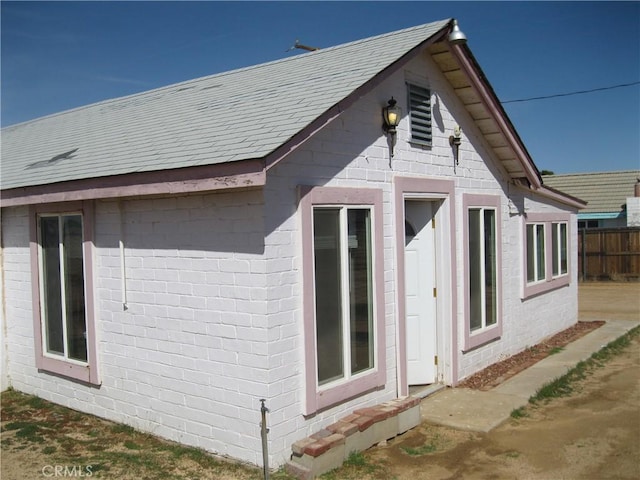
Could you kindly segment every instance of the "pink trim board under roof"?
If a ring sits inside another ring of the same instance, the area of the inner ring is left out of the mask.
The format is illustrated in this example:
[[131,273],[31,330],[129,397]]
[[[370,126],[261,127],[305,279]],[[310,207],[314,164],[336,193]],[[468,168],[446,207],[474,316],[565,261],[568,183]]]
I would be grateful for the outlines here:
[[526,186],[538,189],[541,185],[537,169],[468,48],[453,47],[444,42],[452,26],[452,20],[443,20],[275,61],[209,76],[56,114],[2,129],[1,206],[139,195],[181,193],[229,188],[244,188],[264,185],[267,170],[412,58],[437,42],[443,42],[453,53],[469,81],[510,148],[511,156],[502,161],[510,175]]

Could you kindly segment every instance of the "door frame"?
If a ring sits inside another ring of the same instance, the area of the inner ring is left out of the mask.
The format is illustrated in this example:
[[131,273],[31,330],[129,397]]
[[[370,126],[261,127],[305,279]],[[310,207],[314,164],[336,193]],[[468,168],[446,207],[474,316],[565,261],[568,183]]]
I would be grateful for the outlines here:
[[437,381],[449,385],[456,385],[458,376],[458,342],[457,313],[455,221],[455,186],[452,180],[412,177],[394,177],[394,186],[396,253],[396,299],[397,305],[396,338],[397,396],[408,396],[405,306],[405,200],[413,200],[438,201],[438,206],[434,216],[436,223],[436,249],[435,253],[436,263],[436,283],[438,290],[436,301],[436,327],[437,335],[436,352],[438,356]]

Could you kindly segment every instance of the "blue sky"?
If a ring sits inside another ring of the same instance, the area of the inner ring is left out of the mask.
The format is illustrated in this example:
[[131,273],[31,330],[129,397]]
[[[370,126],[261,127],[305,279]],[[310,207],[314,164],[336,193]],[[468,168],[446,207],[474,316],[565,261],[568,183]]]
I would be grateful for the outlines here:
[[[1,2],[1,121],[3,127],[64,110],[223,71],[295,55],[301,51],[285,51],[298,39],[304,44],[325,47],[450,17],[457,17],[471,49],[501,101],[574,92],[640,81],[640,2],[190,2]],[[539,168],[564,173],[632,169],[640,169],[640,84],[591,93],[542,100],[504,104],[507,112]]]

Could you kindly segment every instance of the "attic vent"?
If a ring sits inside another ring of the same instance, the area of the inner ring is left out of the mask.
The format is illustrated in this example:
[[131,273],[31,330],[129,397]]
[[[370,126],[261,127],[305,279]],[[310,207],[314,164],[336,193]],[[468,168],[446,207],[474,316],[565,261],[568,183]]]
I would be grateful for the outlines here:
[[431,119],[430,90],[426,88],[412,84],[407,84],[408,90],[410,118],[411,134],[411,141],[417,143],[431,145],[432,139]]

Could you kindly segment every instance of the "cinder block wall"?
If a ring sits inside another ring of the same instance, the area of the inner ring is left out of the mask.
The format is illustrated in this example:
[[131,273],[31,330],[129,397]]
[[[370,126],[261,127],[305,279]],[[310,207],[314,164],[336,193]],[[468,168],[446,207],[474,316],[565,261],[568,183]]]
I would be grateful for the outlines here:
[[[266,325],[263,201],[261,190],[154,199],[96,202],[95,253],[97,346],[102,385],[96,388],[37,371],[35,367],[30,277],[28,208],[3,209],[3,244],[7,317],[8,372],[11,384],[17,389],[75,409],[127,424],[163,437],[254,463],[260,463],[259,398],[270,395],[268,383],[268,332]],[[127,310],[123,308],[122,300],[119,238],[124,238],[125,249]]]
[[[523,245],[521,215],[513,215],[509,205],[509,196],[522,204],[524,200],[515,188],[507,184],[507,175],[447,82],[428,57],[421,57],[409,63],[403,71],[392,76],[368,94],[270,171],[265,189],[266,229],[265,251],[268,271],[268,308],[271,328],[270,347],[276,354],[271,384],[277,397],[271,397],[270,414],[272,464],[281,464],[288,458],[291,443],[311,434],[356,409],[384,401],[397,395],[396,282],[395,225],[392,182],[395,176],[414,176],[436,179],[452,179],[455,183],[455,218],[457,235],[453,242],[457,258],[456,284],[458,288],[457,297],[458,347],[456,351],[459,380],[527,347],[575,322],[577,318],[577,286],[575,282],[570,286],[523,302],[521,297]],[[304,386],[301,237],[296,189],[300,185],[361,188],[380,188],[383,192],[385,309],[387,385],[385,389],[356,398],[307,418],[302,415]],[[466,193],[500,196],[502,228],[503,337],[463,355],[464,307],[464,259],[462,196]],[[404,119],[399,127],[394,157],[390,160],[387,142],[381,131],[380,109],[392,94],[406,111],[405,80],[420,78],[431,86],[434,112],[433,147],[417,148],[409,143],[408,120]],[[455,166],[448,138],[456,125],[462,125],[463,135],[459,164]],[[543,202],[529,205],[542,211],[558,211],[559,207]],[[288,368],[281,368],[280,358],[289,362]],[[446,337],[452,343],[451,332],[438,332]],[[572,229],[571,245],[575,245],[575,233]],[[575,264],[572,264],[572,278],[576,278]],[[288,273],[281,269],[291,267]]]

